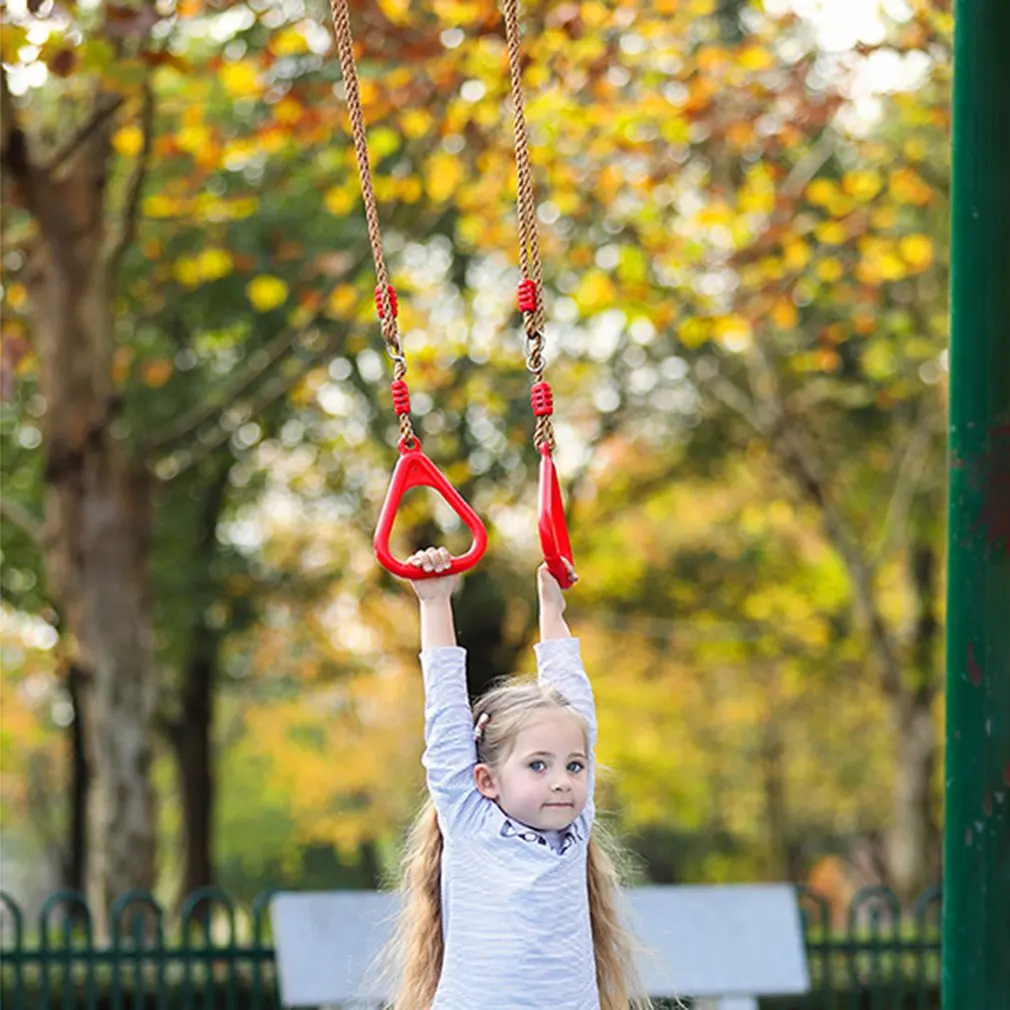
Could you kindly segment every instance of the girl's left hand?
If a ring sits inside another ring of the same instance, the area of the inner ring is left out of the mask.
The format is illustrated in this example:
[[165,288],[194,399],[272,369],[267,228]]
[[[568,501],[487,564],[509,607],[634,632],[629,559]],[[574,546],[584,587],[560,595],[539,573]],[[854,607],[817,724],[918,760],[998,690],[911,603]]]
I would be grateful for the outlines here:
[[[443,599],[448,599],[459,583],[459,574],[435,578],[410,580],[415,592],[421,601]],[[430,547],[412,554],[406,562],[426,572],[438,573],[446,570],[452,562],[452,555],[446,547]]]

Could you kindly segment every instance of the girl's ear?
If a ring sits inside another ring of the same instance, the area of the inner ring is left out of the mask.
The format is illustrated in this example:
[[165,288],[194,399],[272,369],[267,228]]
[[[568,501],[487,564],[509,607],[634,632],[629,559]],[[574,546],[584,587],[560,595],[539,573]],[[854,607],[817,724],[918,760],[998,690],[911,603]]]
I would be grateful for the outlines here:
[[480,763],[474,766],[474,777],[476,786],[479,792],[487,798],[494,800],[498,798],[498,789],[492,772],[490,768],[487,764]]

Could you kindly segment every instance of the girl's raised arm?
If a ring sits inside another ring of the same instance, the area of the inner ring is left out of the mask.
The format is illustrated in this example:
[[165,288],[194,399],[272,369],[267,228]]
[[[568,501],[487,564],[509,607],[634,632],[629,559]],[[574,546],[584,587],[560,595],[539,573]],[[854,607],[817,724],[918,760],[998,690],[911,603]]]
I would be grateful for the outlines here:
[[[459,582],[459,575],[415,580],[411,584],[419,600],[421,631],[421,651],[457,645],[451,602],[451,597]],[[426,572],[439,572],[445,570],[451,562],[451,556],[447,549],[431,547],[417,552],[407,559],[407,563]]]
[[[451,831],[480,805],[473,777],[473,769],[476,759],[472,720],[465,675],[465,650],[457,646],[450,597],[458,581],[458,575],[414,581],[412,585],[419,599],[421,632],[421,659],[425,696],[425,751],[422,759],[426,772],[427,783],[443,832]],[[412,556],[408,562],[427,571],[442,571],[449,565],[450,555],[445,549],[430,548]]]
[[595,813],[594,795],[595,777],[595,749],[597,730],[595,703],[591,684],[582,663],[578,638],[573,638],[564,617],[565,601],[559,585],[543,564],[538,570],[539,620],[541,641],[535,647],[539,679],[549,683],[559,691],[586,722],[587,730],[588,767],[587,804],[581,816],[589,827],[592,823]]

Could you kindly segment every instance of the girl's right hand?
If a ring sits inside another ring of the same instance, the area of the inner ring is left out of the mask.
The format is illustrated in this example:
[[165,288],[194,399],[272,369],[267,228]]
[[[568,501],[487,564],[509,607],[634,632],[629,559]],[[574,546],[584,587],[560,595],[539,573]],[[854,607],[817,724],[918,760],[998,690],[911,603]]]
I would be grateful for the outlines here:
[[[459,583],[459,574],[435,578],[411,580],[411,584],[420,601],[448,599]],[[443,572],[451,565],[452,555],[445,547],[430,547],[412,554],[406,562],[426,572]]]
[[[566,606],[566,602],[563,591],[546,564],[542,564],[537,568],[538,593],[541,610],[560,615],[564,613]],[[565,562],[567,567],[572,567]]]

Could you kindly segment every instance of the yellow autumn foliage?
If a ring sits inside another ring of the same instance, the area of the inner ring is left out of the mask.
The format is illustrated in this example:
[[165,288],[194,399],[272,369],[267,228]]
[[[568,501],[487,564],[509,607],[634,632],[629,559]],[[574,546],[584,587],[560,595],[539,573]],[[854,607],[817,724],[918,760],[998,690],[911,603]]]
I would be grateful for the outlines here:
[[920,234],[902,236],[899,246],[901,256],[915,272],[920,272],[932,264],[934,254],[933,243],[928,236]]
[[239,98],[251,97],[259,94],[262,90],[259,71],[255,64],[247,60],[240,60],[235,62],[224,64],[220,70],[219,81],[224,88],[232,97]]
[[[588,361],[579,329],[603,312],[623,313],[628,324],[613,360],[647,384],[664,367],[715,363],[743,386],[760,350],[800,418],[836,420],[846,406],[913,395],[945,329],[944,250],[934,221],[945,197],[940,142],[948,111],[926,88],[880,98],[889,128],[870,138],[845,135],[835,86],[813,89],[784,47],[799,44],[788,20],[755,4],[739,41],[712,19],[719,0],[670,0],[625,4],[589,2],[544,6],[523,41],[535,188],[550,295],[574,330],[559,354],[573,439],[594,437],[601,413],[594,402],[612,363]],[[751,429],[725,451],[733,464],[719,479],[701,480],[690,457],[665,478],[635,454],[634,442],[669,424],[675,436],[650,454],[692,452],[691,424],[708,424],[709,401],[693,412],[661,388],[641,394],[639,425],[607,468],[593,462],[575,511],[583,578],[571,608],[598,691],[604,797],[632,830],[729,831],[767,853],[767,752],[785,747],[784,783],[796,814],[843,834],[886,823],[893,758],[886,737],[887,703],[869,673],[859,633],[848,630],[848,580],[811,507],[784,498],[785,479]],[[361,205],[345,113],[333,97],[328,30],[308,11],[289,22],[279,6],[264,12],[257,30],[223,45],[201,36],[216,71],[158,69],[158,137],[139,222],[144,275],[128,282],[134,303],[220,281],[262,314],[292,304],[288,323],[307,324],[318,310],[345,321],[373,314],[341,261],[361,239]],[[290,573],[337,542],[354,545],[333,564],[334,588],[301,610],[272,598],[268,618],[241,635],[245,674],[262,690],[233,702],[241,723],[230,753],[263,770],[261,785],[300,845],[333,844],[350,855],[364,842],[395,837],[418,799],[421,726],[413,600],[377,582],[363,527],[387,473],[369,461],[369,426],[340,423],[296,467],[286,455],[269,476],[281,482],[293,468],[291,499],[353,498],[354,518],[308,542],[271,527],[258,558]],[[423,258],[429,229],[449,222],[459,261],[516,263],[515,183],[499,12],[492,0],[437,0],[427,12],[402,0],[378,0],[373,28],[357,37],[369,144],[384,227],[396,215],[395,258]],[[487,410],[493,428],[507,413],[498,346],[471,321],[504,333],[510,308],[469,304],[447,326],[448,282],[402,302],[401,329],[410,335],[412,376],[432,397],[430,445],[449,452],[469,410]],[[470,485],[511,518],[523,479],[509,453],[529,433],[508,429],[499,462],[509,476],[481,481],[467,455],[440,460],[452,481]],[[131,376],[159,391],[174,375],[172,355],[161,346],[142,352],[120,346],[112,357],[112,381],[128,390]],[[909,626],[907,571],[888,557],[875,587],[887,619]],[[308,415],[329,391],[353,386],[315,366],[291,388],[286,404]],[[714,852],[706,865],[711,880],[758,871],[761,855],[732,859]],[[112,147],[127,159],[140,154],[144,136],[132,121],[112,132]],[[375,333],[353,325],[340,354],[364,364]],[[454,385],[455,368],[480,341],[481,378]],[[27,309],[24,285],[4,279],[5,309]],[[864,510],[865,473],[838,477]],[[11,726],[27,738],[39,721],[14,705]],[[909,298],[924,301],[915,340],[907,335]],[[877,446],[867,467],[886,474],[895,456]],[[209,612],[227,621],[233,611],[220,600]],[[182,4],[179,17],[199,18],[199,5]],[[333,267],[316,270],[323,245]],[[268,41],[255,37],[275,17]]]
[[425,186],[429,197],[436,203],[441,203],[450,199],[460,186],[464,179],[463,168],[458,158],[446,153],[439,153],[432,157],[426,166],[425,179]]
[[140,153],[143,145],[143,133],[139,126],[131,124],[118,129],[112,137],[112,144],[117,153],[127,157],[133,157]]
[[859,203],[867,203],[877,196],[883,185],[883,181],[877,171],[871,169],[849,171],[843,178],[842,185],[844,191]]
[[247,297],[254,309],[258,312],[266,312],[276,308],[283,304],[288,299],[288,286],[284,280],[278,277],[269,275],[258,275],[249,281],[246,288]]

